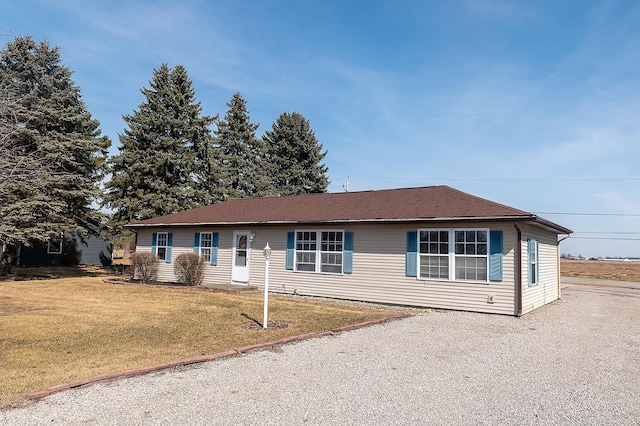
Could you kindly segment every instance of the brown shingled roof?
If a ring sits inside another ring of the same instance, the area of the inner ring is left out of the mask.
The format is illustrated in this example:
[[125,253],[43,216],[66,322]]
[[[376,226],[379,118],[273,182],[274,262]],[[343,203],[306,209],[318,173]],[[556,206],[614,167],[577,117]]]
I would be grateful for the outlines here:
[[280,197],[235,199],[203,207],[133,223],[128,227],[135,228],[149,226],[187,225],[260,224],[368,222],[448,220],[526,220],[539,222],[565,233],[570,230],[539,218],[533,214],[465,193],[447,186],[431,186],[412,188],[334,193],[327,193]]

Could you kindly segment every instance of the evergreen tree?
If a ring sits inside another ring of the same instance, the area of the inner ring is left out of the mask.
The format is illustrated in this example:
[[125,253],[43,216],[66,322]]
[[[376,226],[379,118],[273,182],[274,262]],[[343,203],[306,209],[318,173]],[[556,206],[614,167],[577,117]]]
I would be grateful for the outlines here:
[[266,131],[263,139],[269,147],[271,163],[275,169],[272,180],[272,186],[277,195],[293,195],[311,193],[326,192],[329,182],[327,175],[328,168],[322,162],[328,151],[322,151],[322,145],[318,141],[307,119],[297,112],[281,114],[273,125],[271,131]]
[[82,99],[80,90],[73,81],[70,69],[61,64],[59,50],[44,42],[38,43],[31,38],[18,36],[0,52],[0,156],[3,160],[0,166],[0,237],[5,249],[0,265],[0,273],[5,274],[9,272],[19,244],[44,243],[53,238],[59,238],[62,233],[75,233],[82,238],[99,231],[104,215],[93,207],[100,194],[98,182],[101,178],[107,149],[110,145],[109,138],[100,136],[99,122],[92,117]]
[[172,213],[208,204],[216,200],[210,195],[217,185],[213,145],[209,127],[214,121],[214,117],[202,116],[201,104],[195,100],[195,91],[184,67],[179,65],[171,69],[164,63],[159,69],[153,71],[150,87],[140,90],[146,99],[132,115],[124,115],[128,127],[119,137],[121,144],[119,153],[110,160],[111,179],[106,185],[106,205],[115,210],[112,219],[113,233],[117,235],[122,232],[124,224]]
[[256,137],[257,124],[251,123],[246,104],[240,93],[235,93],[227,104],[228,110],[223,119],[218,120],[217,140],[221,170],[221,177],[220,186],[222,199],[240,198],[265,196],[270,194],[270,176],[272,168],[267,160],[267,149],[263,141]]

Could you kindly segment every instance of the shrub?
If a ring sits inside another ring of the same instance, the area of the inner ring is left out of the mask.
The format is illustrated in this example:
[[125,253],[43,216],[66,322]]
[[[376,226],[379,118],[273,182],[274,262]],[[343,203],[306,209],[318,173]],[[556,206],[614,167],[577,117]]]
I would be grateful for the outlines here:
[[204,262],[202,257],[195,253],[185,253],[178,255],[175,261],[174,270],[175,274],[181,282],[190,285],[201,285],[203,278],[204,266]]
[[156,256],[149,252],[138,252],[131,254],[130,259],[134,272],[134,277],[138,278],[143,283],[147,283],[156,281],[158,269],[158,260]]
[[76,240],[71,238],[65,238],[63,245],[63,251],[60,263],[63,267],[64,266],[78,265],[81,260],[81,251],[78,250]]
[[109,256],[102,251],[100,251],[99,256],[102,266],[107,267],[112,265],[113,264],[113,260],[111,256]]

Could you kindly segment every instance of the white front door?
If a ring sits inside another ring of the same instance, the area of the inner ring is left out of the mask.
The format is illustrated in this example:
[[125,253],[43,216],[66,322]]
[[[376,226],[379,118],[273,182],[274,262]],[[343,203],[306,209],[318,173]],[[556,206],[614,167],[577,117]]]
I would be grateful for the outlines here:
[[232,282],[248,283],[249,279],[250,240],[251,231],[234,231],[233,238],[234,236],[232,275]]

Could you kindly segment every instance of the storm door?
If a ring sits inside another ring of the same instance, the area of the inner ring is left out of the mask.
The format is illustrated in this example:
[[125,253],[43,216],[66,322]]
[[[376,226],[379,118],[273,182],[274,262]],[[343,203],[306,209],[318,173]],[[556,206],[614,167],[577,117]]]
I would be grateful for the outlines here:
[[249,279],[250,240],[250,231],[235,231],[233,235],[234,239],[233,254],[232,277],[232,282],[244,283],[248,283]]

